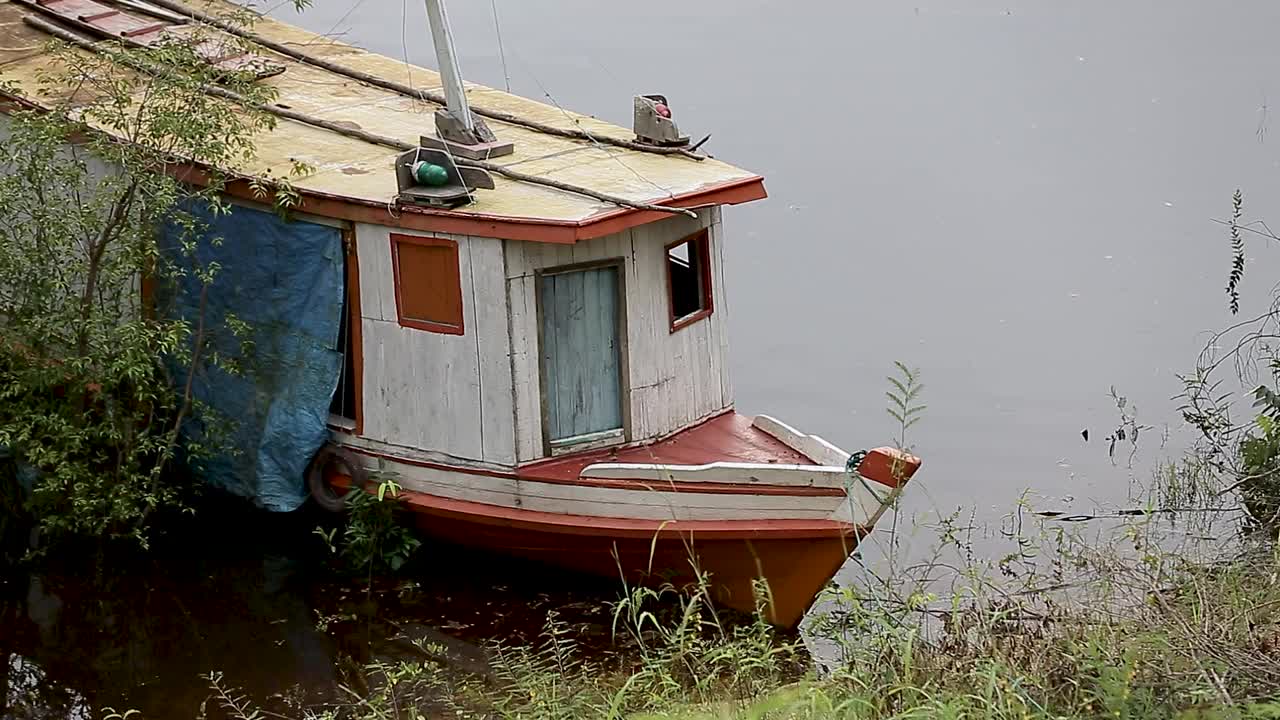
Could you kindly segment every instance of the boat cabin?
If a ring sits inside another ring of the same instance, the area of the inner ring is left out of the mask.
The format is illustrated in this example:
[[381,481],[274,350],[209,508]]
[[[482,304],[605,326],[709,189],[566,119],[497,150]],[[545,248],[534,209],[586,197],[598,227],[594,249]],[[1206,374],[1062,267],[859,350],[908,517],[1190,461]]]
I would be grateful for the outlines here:
[[354,251],[347,259],[351,282],[347,356],[354,358],[335,397],[333,424],[364,448],[383,444],[412,448],[447,459],[507,467],[586,449],[619,446],[662,437],[732,408],[722,264],[723,228],[718,207],[699,209],[696,218],[673,217],[570,244],[415,231],[358,223],[349,231]]

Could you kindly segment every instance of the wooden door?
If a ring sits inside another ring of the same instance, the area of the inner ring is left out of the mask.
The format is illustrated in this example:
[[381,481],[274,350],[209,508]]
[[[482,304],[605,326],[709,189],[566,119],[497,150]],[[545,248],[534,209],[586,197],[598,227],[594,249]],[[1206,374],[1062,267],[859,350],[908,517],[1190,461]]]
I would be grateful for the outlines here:
[[620,271],[617,265],[542,275],[541,286],[543,389],[547,438],[552,448],[623,439],[623,420],[621,360]]

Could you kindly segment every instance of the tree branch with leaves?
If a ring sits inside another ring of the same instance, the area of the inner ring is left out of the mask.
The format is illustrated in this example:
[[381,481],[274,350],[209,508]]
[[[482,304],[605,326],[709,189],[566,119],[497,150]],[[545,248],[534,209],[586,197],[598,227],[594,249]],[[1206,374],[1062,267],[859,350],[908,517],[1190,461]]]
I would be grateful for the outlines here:
[[[213,366],[239,373],[233,361],[200,351],[213,333],[244,333],[233,319],[223,327],[205,327],[203,315],[194,322],[170,316],[159,303],[178,278],[195,277],[207,290],[220,269],[197,261],[200,246],[220,241],[187,209],[199,207],[218,215],[231,211],[222,192],[231,173],[254,158],[254,138],[273,128],[278,119],[253,107],[234,104],[205,92],[214,83],[258,104],[271,102],[275,91],[247,76],[231,75],[202,61],[192,49],[206,37],[194,27],[192,41],[147,48],[117,47],[95,54],[55,42],[48,51],[49,60],[32,87],[4,86],[6,94],[43,99],[43,106],[10,114],[0,155],[0,443],[14,462],[37,472],[25,506],[48,539],[68,535],[131,539],[146,546],[156,512],[188,510],[191,485],[173,466],[181,452],[194,459],[213,448],[179,448],[182,423],[210,412],[193,401],[192,387],[174,387],[171,367],[184,367],[190,379]],[[273,180],[264,199],[286,208],[298,201],[286,180]],[[177,251],[161,251],[161,228],[176,242]],[[204,169],[200,186],[185,181],[191,166]]]

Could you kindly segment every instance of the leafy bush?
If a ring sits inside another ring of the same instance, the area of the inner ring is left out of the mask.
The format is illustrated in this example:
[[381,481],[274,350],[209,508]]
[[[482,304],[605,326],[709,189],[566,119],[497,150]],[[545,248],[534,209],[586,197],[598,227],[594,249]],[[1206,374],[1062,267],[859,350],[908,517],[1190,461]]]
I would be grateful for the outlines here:
[[[214,364],[234,369],[209,349],[211,334],[234,331],[168,319],[151,304],[152,290],[181,275],[195,274],[207,287],[219,270],[192,261],[197,243],[218,241],[181,209],[194,202],[224,213],[220,168],[232,168],[253,157],[253,135],[273,125],[274,118],[254,109],[236,107],[204,91],[215,81],[258,102],[270,100],[271,91],[247,78],[228,76],[197,58],[188,46],[176,43],[145,50],[106,49],[95,55],[55,45],[37,87],[7,89],[48,99],[50,107],[10,115],[0,165],[0,446],[39,474],[29,501],[46,538],[73,535],[131,539],[145,546],[151,521],[159,509],[188,510],[186,485],[170,470],[178,452],[179,428],[191,417],[208,415],[192,398],[191,386],[174,387],[166,362],[197,370]],[[181,228],[182,257],[160,255],[156,228],[166,221]],[[202,187],[184,183],[186,163],[211,168]],[[207,448],[187,447],[182,450],[197,459]]]
[[330,540],[330,547],[340,553],[347,566],[373,574],[380,570],[398,571],[420,547],[421,542],[402,520],[398,499],[400,487],[392,478],[375,478],[376,492],[356,491],[346,494],[347,515],[342,531],[342,542],[335,548],[332,543],[332,533],[325,537]]

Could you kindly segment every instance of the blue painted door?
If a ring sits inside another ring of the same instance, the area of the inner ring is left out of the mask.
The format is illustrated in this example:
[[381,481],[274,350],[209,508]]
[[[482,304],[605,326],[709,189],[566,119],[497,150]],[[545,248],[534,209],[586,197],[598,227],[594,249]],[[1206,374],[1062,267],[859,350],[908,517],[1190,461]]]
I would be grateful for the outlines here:
[[617,266],[543,275],[541,290],[544,387],[549,438],[554,443],[621,430],[623,426],[621,391],[619,280]]

